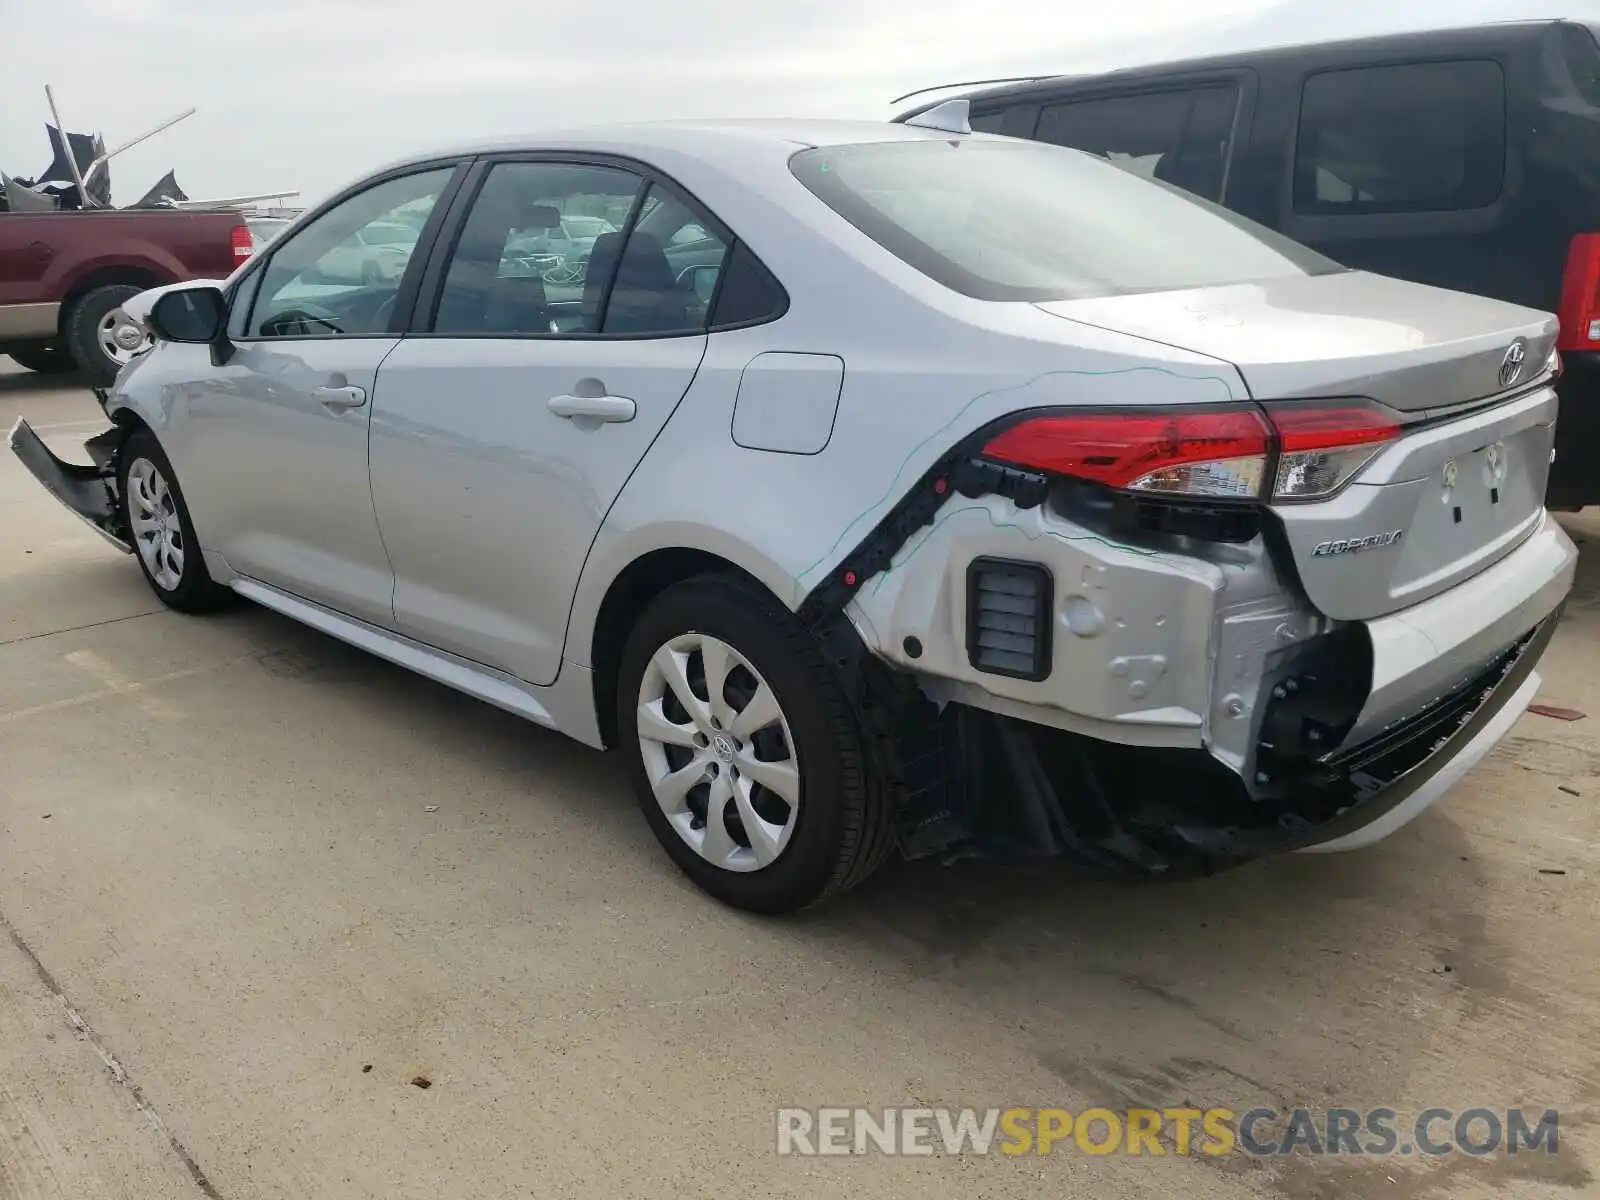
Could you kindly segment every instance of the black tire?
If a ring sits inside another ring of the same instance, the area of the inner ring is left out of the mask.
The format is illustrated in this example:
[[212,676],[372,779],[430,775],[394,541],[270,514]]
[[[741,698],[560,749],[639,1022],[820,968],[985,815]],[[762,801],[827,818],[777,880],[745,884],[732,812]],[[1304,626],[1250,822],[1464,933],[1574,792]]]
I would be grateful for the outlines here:
[[65,346],[91,386],[106,387],[111,385],[122,365],[101,348],[98,332],[99,324],[108,314],[145,289],[135,285],[117,284],[95,288],[78,299],[68,313],[65,324]]
[[[170,462],[155,437],[148,429],[141,428],[130,434],[118,457],[118,486],[123,524],[134,544],[136,558],[150,588],[166,606],[180,612],[196,614],[213,611],[224,605],[233,596],[230,590],[215,583],[208,574],[186,502]],[[129,475],[140,460],[146,460],[158,470],[165,482],[180,528],[183,568],[175,586],[167,587],[152,573],[134,528],[129,483]]]
[[[703,890],[734,907],[761,914],[787,914],[837,895],[862,882],[885,861],[894,845],[891,798],[869,770],[863,739],[838,680],[805,627],[762,588],[735,576],[709,575],[690,580],[665,590],[639,617],[623,650],[617,685],[618,736],[640,806],[657,837],[673,861]],[[772,864],[749,872],[731,871],[705,860],[674,828],[654,795],[637,731],[638,696],[653,654],[672,639],[687,632],[712,636],[732,646],[764,677],[787,721],[800,776],[794,827],[788,843]]]
[[12,348],[8,353],[13,360],[26,369],[40,374],[53,375],[68,374],[78,369],[73,357],[64,347],[48,344],[39,345]]

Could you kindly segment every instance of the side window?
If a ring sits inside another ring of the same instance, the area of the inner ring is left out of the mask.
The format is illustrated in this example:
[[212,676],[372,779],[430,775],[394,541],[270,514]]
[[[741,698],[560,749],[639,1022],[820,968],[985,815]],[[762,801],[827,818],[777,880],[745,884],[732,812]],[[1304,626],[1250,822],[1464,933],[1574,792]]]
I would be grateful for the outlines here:
[[244,337],[327,336],[385,333],[397,293],[425,221],[450,180],[452,166],[389,179],[352,196],[274,246],[259,278]]
[[1167,182],[1210,200],[1221,200],[1238,96],[1233,86],[1212,86],[1195,89],[1094,98],[1048,106],[1041,111],[1035,139],[1100,155],[1142,176]]
[[729,328],[756,324],[776,319],[788,310],[788,298],[781,286],[767,269],[743,243],[735,244],[716,290],[709,324],[712,329]]
[[1331,71],[1313,76],[1304,84],[1294,167],[1293,209],[1300,214],[1331,215],[1461,211],[1487,207],[1499,199],[1504,181],[1506,154],[1505,80],[1500,65],[1491,61],[1456,61]]
[[599,333],[603,307],[623,230],[645,185],[642,179],[626,170],[583,163],[499,163],[490,170],[461,230],[442,287],[432,327],[437,334],[543,336]]
[[969,124],[972,130],[976,132],[999,134],[1003,132],[1002,128],[1007,111],[1002,108],[987,112],[974,112],[969,115]]
[[708,231],[694,210],[670,191],[652,183],[638,217],[622,245],[614,280],[606,303],[602,333],[623,336],[663,335],[704,331],[708,322],[708,310],[727,258],[728,242]]

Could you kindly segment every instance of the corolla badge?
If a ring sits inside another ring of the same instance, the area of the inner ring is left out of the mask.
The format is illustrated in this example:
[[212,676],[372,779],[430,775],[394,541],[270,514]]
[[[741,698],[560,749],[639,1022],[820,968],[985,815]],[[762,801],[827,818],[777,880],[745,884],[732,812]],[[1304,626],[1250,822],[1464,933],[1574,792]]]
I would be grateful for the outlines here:
[[1499,383],[1502,388],[1508,388],[1515,385],[1522,375],[1527,355],[1525,342],[1519,338],[1509,346],[1504,355],[1499,370]]
[[1329,540],[1318,543],[1312,550],[1312,557],[1331,557],[1357,553],[1372,549],[1389,547],[1398,543],[1403,537],[1404,529],[1397,529],[1358,538]]

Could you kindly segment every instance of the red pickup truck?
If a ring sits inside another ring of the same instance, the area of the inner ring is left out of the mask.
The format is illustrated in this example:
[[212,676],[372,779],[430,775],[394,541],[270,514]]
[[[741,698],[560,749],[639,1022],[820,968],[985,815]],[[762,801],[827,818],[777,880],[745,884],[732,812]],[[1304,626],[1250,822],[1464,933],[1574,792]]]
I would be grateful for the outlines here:
[[0,350],[28,369],[45,373],[81,372],[93,386],[108,386],[122,365],[142,348],[147,333],[121,313],[121,305],[130,297],[152,287],[199,278],[224,279],[251,254],[252,240],[243,217],[235,212],[183,210],[90,210],[37,213],[0,213]]

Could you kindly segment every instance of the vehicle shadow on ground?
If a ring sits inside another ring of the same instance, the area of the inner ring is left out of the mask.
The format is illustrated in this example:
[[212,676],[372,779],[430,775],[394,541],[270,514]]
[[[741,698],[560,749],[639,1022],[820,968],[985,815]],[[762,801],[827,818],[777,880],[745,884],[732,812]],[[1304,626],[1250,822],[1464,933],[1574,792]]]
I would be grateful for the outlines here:
[[[248,605],[229,617],[247,640],[274,648],[260,659],[267,670],[343,687],[376,718],[422,730],[430,746],[470,767],[579,798],[592,847],[625,847],[641,871],[673,882],[693,919],[735,924],[756,954],[798,955],[841,984],[880,988],[887,974],[905,1000],[881,1017],[914,1041],[916,1013],[930,1003],[969,1013],[975,1037],[1035,1063],[1021,1095],[989,1098],[998,1102],[1153,1107],[1195,1103],[1237,1107],[1401,1103],[1429,1082],[1466,1038],[1497,1045],[1507,1021],[1554,1021],[1545,998],[1516,978],[1487,916],[1485,879],[1468,836],[1447,812],[1432,812],[1378,847],[1348,855],[1278,857],[1205,879],[1142,885],[1088,879],[1060,867],[895,861],[851,894],[790,919],[763,919],[725,909],[698,892],[662,855],[637,808],[618,755],[600,753]],[[1247,1174],[1290,1200],[1395,1195],[1392,1159],[1337,1164],[1340,1182],[1329,1192],[1328,1163],[1209,1162],[1218,1171]],[[1483,1167],[1520,1174],[1584,1168],[1524,1158]]]
[[[895,859],[857,891],[790,920],[819,937],[856,941],[911,964],[952,966],[987,956],[1037,958],[1042,939],[1074,942],[1080,951],[1097,946],[1124,959],[1129,936],[1154,937],[1159,943],[1215,942],[1248,929],[1286,933],[1297,955],[1310,946],[1348,944],[1348,902],[1393,903],[1427,890],[1433,883],[1415,870],[1420,850],[1408,830],[1389,843],[1355,854],[1281,856],[1203,879],[1147,883],[1095,878],[1065,865]],[[560,778],[564,791],[587,796],[598,838],[650,841],[618,754],[601,752],[467,697],[272,613],[247,605],[222,618],[248,627],[250,640],[278,646],[261,660],[274,673],[360,687],[363,703],[421,718],[443,750],[453,752],[467,742],[477,768]],[[1443,871],[1470,858],[1463,834],[1446,818],[1428,815],[1426,861]],[[658,865],[652,855],[640,869]]]
[[[1346,855],[1286,855],[1203,879],[1148,884],[1090,878],[1065,866],[894,860],[859,890],[787,922],[811,936],[894,959],[920,973],[948,973],[978,961],[1049,977],[1056,969],[1050,961],[1067,951],[1080,971],[1088,961],[1128,974],[1133,957],[1182,963],[1220,980],[1235,966],[1257,977],[1278,951],[1304,964],[1307,954],[1359,947],[1364,938],[1351,924],[1351,904],[1411,904],[1433,885],[1431,873],[1469,867],[1465,838],[1449,819],[1432,815],[1424,818],[1430,844],[1423,851],[1411,830],[1370,851]],[[421,719],[444,752],[469,754],[477,769],[560,779],[563,792],[585,796],[598,840],[639,843],[642,870],[671,869],[656,849],[629,787],[619,754],[600,753],[272,614],[247,605],[231,618],[252,627],[252,639],[282,646],[267,657],[271,670],[360,687],[362,703]]]
[[0,399],[25,393],[77,391],[87,392],[88,384],[76,374],[47,375],[26,371],[16,372],[0,371]]

